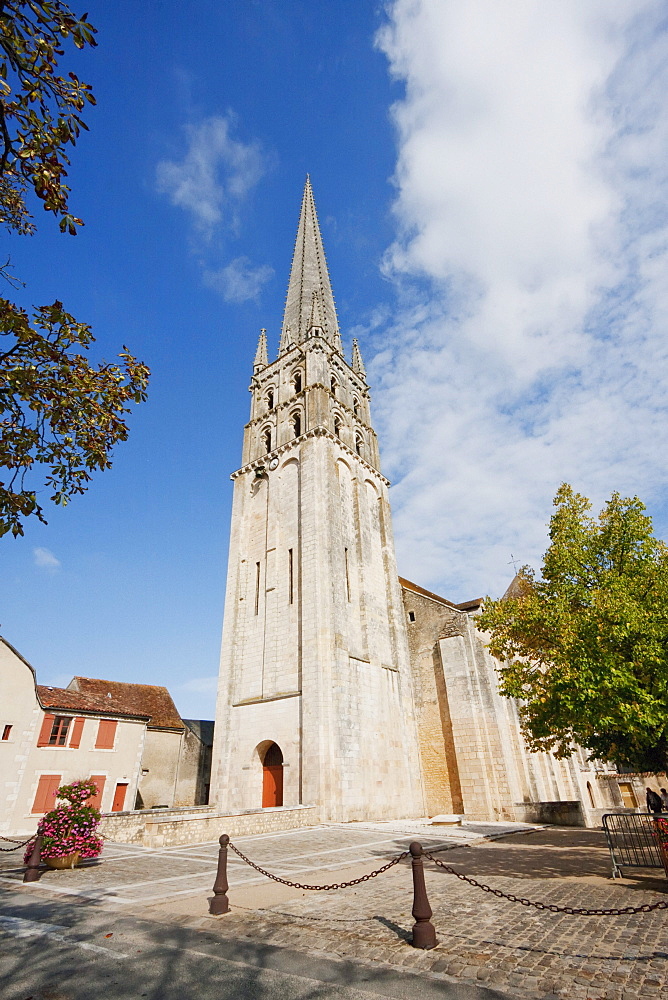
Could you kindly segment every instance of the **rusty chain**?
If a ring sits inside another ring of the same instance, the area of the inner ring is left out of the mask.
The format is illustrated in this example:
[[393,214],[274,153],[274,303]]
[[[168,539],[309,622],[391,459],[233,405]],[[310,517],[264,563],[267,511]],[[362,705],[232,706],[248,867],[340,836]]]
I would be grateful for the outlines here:
[[6,837],[0,835],[0,839],[9,843],[13,843],[15,845],[13,847],[5,848],[0,847],[0,852],[4,852],[8,853],[26,846],[33,839],[33,835],[23,842],[16,841],[14,838],[10,838]]
[[385,865],[372,872],[347,882],[322,885],[308,885],[282,878],[265,870],[253,862],[238,849],[231,841],[228,846],[244,861],[251,867],[260,873],[277,882],[288,886],[305,890],[335,890],[354,886],[367,881],[390,869],[408,856],[409,852],[402,852]]
[[668,909],[668,901],[661,901],[651,904],[644,904],[638,907],[588,909],[582,908],[566,907],[534,901],[508,893],[479,882],[473,878],[457,871],[428,852],[423,852],[423,856],[434,862],[440,868],[473,886],[500,898],[538,909],[556,913],[565,913],[570,915],[597,916],[623,915],[649,912],[661,909]]

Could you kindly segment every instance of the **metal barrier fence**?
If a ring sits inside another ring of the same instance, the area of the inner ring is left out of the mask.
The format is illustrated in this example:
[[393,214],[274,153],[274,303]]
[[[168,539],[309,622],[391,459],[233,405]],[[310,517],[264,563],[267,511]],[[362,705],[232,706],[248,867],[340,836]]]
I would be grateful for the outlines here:
[[658,868],[668,872],[666,865],[666,852],[662,842],[668,841],[668,817],[647,813],[610,813],[602,815],[602,823],[611,859],[613,878],[622,877],[624,868]]

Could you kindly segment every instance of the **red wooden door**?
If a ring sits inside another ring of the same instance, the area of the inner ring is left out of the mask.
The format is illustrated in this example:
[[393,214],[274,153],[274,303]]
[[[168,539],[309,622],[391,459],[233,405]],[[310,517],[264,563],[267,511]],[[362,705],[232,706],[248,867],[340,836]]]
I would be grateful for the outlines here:
[[263,786],[262,807],[271,807],[282,806],[283,802],[283,765],[263,765]]
[[118,783],[116,786],[115,792],[112,804],[112,812],[117,811],[123,811],[128,784],[126,783]]

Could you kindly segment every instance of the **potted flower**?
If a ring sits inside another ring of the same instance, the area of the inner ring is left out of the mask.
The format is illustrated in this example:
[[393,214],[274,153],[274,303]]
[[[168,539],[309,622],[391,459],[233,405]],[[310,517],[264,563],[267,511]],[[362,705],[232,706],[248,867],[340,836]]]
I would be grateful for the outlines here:
[[81,860],[97,857],[102,852],[103,842],[96,832],[100,819],[100,811],[86,803],[99,790],[92,780],[77,780],[68,785],[59,786],[55,796],[57,801],[55,808],[43,816],[38,825],[35,836],[27,844],[24,859],[27,865],[38,835],[42,837],[41,860],[50,868],[72,868]]

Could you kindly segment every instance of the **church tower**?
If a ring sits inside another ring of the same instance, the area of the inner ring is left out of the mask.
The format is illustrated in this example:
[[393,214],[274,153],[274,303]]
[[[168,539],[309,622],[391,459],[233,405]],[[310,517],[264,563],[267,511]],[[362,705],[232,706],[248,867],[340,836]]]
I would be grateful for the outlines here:
[[345,358],[311,186],[307,177],[302,202],[277,359],[270,362],[265,331],[261,332],[253,366],[250,422],[245,426],[241,467],[233,473],[234,493],[210,802],[225,812],[275,806],[314,806],[315,821],[367,820],[421,815],[423,806],[407,636],[394,550],[387,480],[381,475],[377,440],[370,421],[369,394],[360,348],[354,340],[350,364]]

